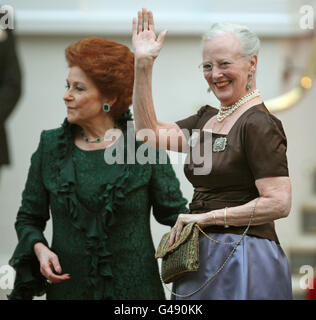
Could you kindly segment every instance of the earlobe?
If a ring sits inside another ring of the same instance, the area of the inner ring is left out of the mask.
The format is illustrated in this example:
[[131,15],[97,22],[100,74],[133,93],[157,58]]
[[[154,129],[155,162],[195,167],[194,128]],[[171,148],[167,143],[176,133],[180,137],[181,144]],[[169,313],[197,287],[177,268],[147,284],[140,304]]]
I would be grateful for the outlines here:
[[257,62],[257,56],[255,55],[253,56],[252,57],[250,61],[251,70],[250,71],[254,73],[256,72]]
[[111,107],[110,104],[106,103],[104,103],[103,106],[103,111],[106,112],[110,112]]
[[[112,98],[106,97],[102,97],[104,98],[103,102],[104,101],[102,105],[103,106],[103,110],[105,105],[109,106],[109,108],[115,104],[117,100],[117,97]],[[107,108],[106,106],[105,108]]]

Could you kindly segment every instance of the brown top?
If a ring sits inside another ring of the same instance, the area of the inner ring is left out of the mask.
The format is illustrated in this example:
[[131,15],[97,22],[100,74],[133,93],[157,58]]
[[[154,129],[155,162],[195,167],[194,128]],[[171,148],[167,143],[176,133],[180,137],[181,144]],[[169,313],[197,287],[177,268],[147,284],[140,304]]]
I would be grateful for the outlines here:
[[[195,174],[194,168],[202,167],[193,163],[194,145],[190,149],[187,161],[184,167],[185,175],[194,187],[194,194],[190,207],[191,213],[201,213],[217,209],[242,205],[259,196],[258,190],[255,185],[255,180],[266,177],[289,176],[286,156],[287,142],[281,121],[271,114],[263,103],[252,107],[243,113],[236,121],[228,134],[213,133],[212,136],[202,130],[199,136],[201,155],[202,157],[205,142],[212,148],[212,159],[207,163],[201,164],[212,168],[207,174],[201,175]],[[208,120],[216,114],[219,110],[206,105],[199,110],[196,114],[176,123],[182,129],[188,129],[191,136],[195,129],[202,129]],[[274,227],[274,222],[266,224],[251,226],[246,234],[279,242]],[[243,234],[245,227],[234,227],[224,228],[220,226],[211,226],[206,228],[206,232]],[[227,138],[225,147],[214,152],[214,143],[216,138]]]

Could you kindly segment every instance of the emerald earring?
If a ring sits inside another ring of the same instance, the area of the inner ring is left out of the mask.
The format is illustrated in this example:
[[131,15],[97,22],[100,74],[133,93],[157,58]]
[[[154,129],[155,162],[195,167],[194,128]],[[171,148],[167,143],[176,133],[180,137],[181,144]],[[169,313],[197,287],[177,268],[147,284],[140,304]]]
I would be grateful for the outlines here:
[[110,110],[110,105],[106,103],[104,104],[103,105],[103,109],[105,112],[109,112]]

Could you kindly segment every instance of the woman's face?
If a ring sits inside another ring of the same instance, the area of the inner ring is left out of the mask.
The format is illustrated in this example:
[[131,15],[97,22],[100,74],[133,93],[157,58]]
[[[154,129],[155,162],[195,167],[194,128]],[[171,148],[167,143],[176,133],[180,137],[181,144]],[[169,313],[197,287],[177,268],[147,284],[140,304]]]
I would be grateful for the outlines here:
[[103,98],[99,91],[93,82],[84,72],[79,66],[74,66],[70,68],[67,80],[67,90],[63,98],[67,107],[67,118],[70,123],[74,123],[79,125],[90,121],[105,114],[102,108],[103,102]]
[[[240,41],[238,37],[231,33],[227,33],[206,41],[203,50],[203,68],[204,76],[214,94],[221,103],[221,105],[232,105],[242,97],[248,93],[247,87],[250,77],[250,73],[255,71],[257,61],[257,57],[255,56],[248,60],[241,56],[240,51]],[[255,89],[255,78],[253,81],[253,89]]]

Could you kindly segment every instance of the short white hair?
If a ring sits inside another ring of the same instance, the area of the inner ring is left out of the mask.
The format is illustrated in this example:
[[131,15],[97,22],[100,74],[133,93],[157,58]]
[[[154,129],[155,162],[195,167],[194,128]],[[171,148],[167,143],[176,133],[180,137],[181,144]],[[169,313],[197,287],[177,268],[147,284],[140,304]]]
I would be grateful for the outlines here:
[[219,35],[230,33],[232,33],[239,37],[241,45],[240,53],[243,57],[248,58],[252,57],[254,55],[258,55],[260,47],[260,40],[257,35],[253,32],[247,27],[242,25],[226,22],[218,22],[220,23],[215,23],[211,26],[210,30],[206,32],[203,36],[202,40],[203,44],[208,40],[210,40]]

